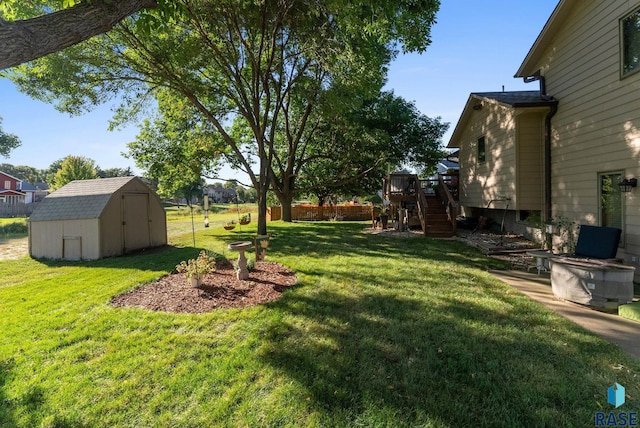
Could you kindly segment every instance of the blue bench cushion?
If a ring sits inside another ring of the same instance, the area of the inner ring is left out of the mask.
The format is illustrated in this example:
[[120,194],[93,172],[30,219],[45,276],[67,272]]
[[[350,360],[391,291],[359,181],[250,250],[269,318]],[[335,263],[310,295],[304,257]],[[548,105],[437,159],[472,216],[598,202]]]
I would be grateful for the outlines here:
[[602,259],[612,259],[616,257],[618,247],[621,235],[621,229],[609,227],[585,225],[581,225],[575,251],[575,256]]

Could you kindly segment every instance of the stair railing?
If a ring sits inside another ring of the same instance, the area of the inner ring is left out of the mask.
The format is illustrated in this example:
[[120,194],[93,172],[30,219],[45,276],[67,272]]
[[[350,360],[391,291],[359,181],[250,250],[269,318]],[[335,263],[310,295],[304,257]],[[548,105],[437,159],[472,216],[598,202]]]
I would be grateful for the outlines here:
[[414,181],[414,185],[417,203],[419,217],[423,231],[423,235],[427,236],[428,228],[429,224],[428,219],[428,204],[425,191],[422,184],[423,180],[418,180],[416,175],[416,180]]
[[445,206],[448,218],[451,223],[454,235],[456,234],[457,228],[457,223],[458,207],[454,197],[449,189],[449,183],[445,182],[445,180],[442,174],[438,174],[438,183],[437,190],[440,197],[442,201]]

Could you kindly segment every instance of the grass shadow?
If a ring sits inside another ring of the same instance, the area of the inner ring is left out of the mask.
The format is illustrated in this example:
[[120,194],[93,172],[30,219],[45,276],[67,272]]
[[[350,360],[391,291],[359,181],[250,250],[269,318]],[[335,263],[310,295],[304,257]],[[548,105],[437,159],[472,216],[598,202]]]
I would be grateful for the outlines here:
[[435,261],[446,261],[484,270],[495,269],[505,269],[509,266],[502,261],[485,257],[478,249],[469,246],[462,242],[453,240],[442,240],[419,237],[404,238],[400,237],[391,237],[369,234],[365,230],[369,223],[359,222],[330,222],[296,223],[283,227],[282,222],[275,222],[269,226],[273,236],[270,250],[279,252],[283,254],[304,254],[319,258],[341,255],[388,257],[386,256],[416,258]]
[[33,259],[48,267],[64,267],[68,266],[94,268],[132,268],[142,270],[174,270],[176,265],[179,261],[197,257],[198,253],[205,248],[182,247],[167,245],[165,246],[137,251],[125,255],[94,260],[79,260],[41,259]]
[[[597,355],[605,346],[593,342],[588,335],[573,337],[571,349],[560,347],[554,341],[540,342],[537,335],[522,335],[523,317],[515,313],[496,313],[468,302],[444,301],[433,308],[409,299],[367,294],[354,298],[323,290],[314,296],[293,295],[273,304],[275,308],[294,315],[295,321],[274,323],[267,327],[266,345],[259,357],[298,383],[308,395],[309,405],[324,418],[319,425],[375,426],[383,421],[368,418],[373,414],[390,416],[400,426],[430,425],[437,426],[548,426],[564,420],[591,422],[593,414],[584,411],[584,403],[594,402],[591,391],[600,389],[601,380],[590,377],[593,367],[583,363],[585,355]],[[532,319],[523,323],[534,327],[538,321]]]
[[507,268],[506,263],[485,257],[480,251],[461,242],[423,238],[398,239],[367,234],[359,224],[339,223],[296,224],[282,229],[277,223],[270,227],[275,234],[270,250],[277,255],[286,255],[296,265],[296,254],[313,255],[319,262],[294,266],[295,272],[303,274],[298,292],[289,294],[269,307],[291,315],[290,321],[267,325],[266,345],[259,357],[304,388],[310,407],[320,415],[322,426],[350,425],[377,426],[389,420],[397,421],[397,426],[566,426],[591,424],[605,385],[614,379],[595,374],[604,360],[613,367],[622,354],[619,350],[495,280],[482,271]]

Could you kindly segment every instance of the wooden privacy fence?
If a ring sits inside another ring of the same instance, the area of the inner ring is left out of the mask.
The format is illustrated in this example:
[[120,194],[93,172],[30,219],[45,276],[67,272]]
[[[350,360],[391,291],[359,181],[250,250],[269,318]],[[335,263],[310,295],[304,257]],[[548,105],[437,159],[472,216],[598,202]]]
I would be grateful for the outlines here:
[[[367,221],[372,219],[372,205],[358,205],[354,204],[344,205],[324,205],[321,207],[317,205],[305,204],[303,205],[296,205],[292,206],[292,220],[296,221],[303,220],[309,221],[326,220],[334,219],[348,221]],[[273,221],[282,219],[282,211],[281,206],[275,206],[267,208],[267,221]]]
[[23,203],[13,204],[0,203],[0,217],[14,217],[29,216],[37,206],[37,203],[31,203],[27,204]]

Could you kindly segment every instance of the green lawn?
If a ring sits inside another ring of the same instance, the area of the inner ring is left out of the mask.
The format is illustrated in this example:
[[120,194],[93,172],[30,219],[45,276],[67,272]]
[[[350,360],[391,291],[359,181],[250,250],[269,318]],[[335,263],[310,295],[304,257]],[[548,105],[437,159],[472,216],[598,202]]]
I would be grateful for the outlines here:
[[9,218],[0,218],[0,226],[3,226],[14,223],[26,224],[28,218],[24,217],[11,217]]
[[17,217],[15,218],[0,218],[0,239],[2,238],[27,237],[27,217]]
[[[277,222],[268,224],[273,236],[267,257],[296,271],[300,283],[277,301],[264,306],[239,310],[224,310],[198,315],[156,313],[138,309],[110,308],[109,298],[170,271],[179,261],[198,254],[192,247],[91,262],[0,261],[0,426],[136,426],[235,426],[388,427],[411,426],[438,427],[593,426],[595,411],[637,411],[640,404],[637,376],[640,365],[617,349],[494,279],[485,270],[500,265],[458,242],[423,239],[395,239],[363,233],[364,223],[328,222],[288,224]],[[222,227],[196,228],[196,246],[224,253],[226,243],[252,237],[256,222],[227,233]],[[607,403],[606,391],[615,381],[626,387],[627,403],[617,410]],[[192,246],[191,231],[171,241]]]

